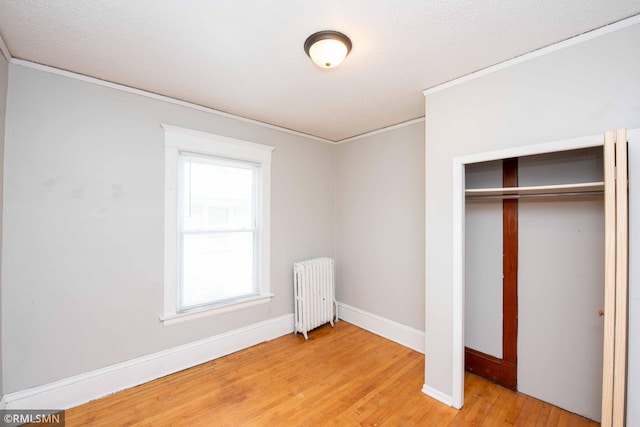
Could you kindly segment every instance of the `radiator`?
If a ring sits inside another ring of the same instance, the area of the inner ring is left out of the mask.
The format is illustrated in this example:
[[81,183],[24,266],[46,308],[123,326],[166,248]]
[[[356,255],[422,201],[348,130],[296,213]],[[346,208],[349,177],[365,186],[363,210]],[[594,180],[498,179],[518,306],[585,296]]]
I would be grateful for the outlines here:
[[316,258],[294,263],[294,314],[295,322],[294,333],[302,333],[307,340],[309,331],[328,322],[333,326],[335,317],[334,278],[334,261],[329,258]]

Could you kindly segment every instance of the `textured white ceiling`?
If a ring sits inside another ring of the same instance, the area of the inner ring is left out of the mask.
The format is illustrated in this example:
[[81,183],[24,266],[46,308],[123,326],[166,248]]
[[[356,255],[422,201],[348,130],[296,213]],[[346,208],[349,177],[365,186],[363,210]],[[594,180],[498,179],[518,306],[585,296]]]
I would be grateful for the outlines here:
[[[424,116],[423,90],[455,78],[639,13],[640,0],[341,0],[311,1],[289,0],[135,0],[0,0],[0,33],[12,56],[164,95],[334,141]],[[350,36],[354,47],[345,62],[334,70],[321,70],[313,64],[302,49],[308,35],[325,29],[338,30]]]

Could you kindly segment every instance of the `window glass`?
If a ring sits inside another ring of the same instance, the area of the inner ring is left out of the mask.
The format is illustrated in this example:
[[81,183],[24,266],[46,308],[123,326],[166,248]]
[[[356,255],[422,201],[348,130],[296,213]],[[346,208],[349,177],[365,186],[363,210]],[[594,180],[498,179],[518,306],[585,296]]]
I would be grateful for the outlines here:
[[180,153],[181,244],[179,309],[183,311],[194,307],[226,301],[239,297],[257,294],[256,283],[256,199],[256,185],[258,166],[248,162],[231,161],[211,156]]

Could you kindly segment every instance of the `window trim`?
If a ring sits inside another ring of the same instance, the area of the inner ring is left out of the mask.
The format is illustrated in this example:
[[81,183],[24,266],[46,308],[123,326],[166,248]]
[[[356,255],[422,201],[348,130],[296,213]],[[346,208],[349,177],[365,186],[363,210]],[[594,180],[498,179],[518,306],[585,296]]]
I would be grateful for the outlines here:
[[[268,302],[273,295],[270,291],[270,189],[271,155],[274,147],[203,132],[187,129],[161,123],[165,136],[164,146],[165,162],[164,207],[164,280],[163,313],[160,319],[165,325],[210,315],[237,310],[258,304]],[[259,164],[259,201],[256,222],[258,231],[258,251],[259,260],[257,264],[258,295],[252,295],[181,313],[178,309],[179,267],[178,257],[179,253],[179,216],[178,211],[179,159],[181,151],[225,158],[231,160],[251,162]]]

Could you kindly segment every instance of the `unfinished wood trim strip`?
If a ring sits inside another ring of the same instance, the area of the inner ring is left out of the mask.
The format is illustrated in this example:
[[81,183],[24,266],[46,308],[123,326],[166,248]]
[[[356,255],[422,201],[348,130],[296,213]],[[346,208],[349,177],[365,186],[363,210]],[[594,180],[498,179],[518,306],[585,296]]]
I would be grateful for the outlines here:
[[602,427],[611,427],[613,420],[613,401],[614,367],[615,307],[616,257],[616,211],[615,168],[615,132],[607,131],[604,137],[604,169],[605,233],[604,304],[603,368],[602,393],[602,406],[601,423]]
[[501,359],[473,349],[465,347],[465,370],[497,383],[500,384],[502,376],[502,368],[503,360]]
[[[500,384],[512,390],[517,390],[517,344],[518,322],[518,200],[503,200],[503,329],[502,333],[503,349],[503,366]],[[503,187],[518,187],[518,158],[503,159]]]
[[627,326],[628,272],[628,174],[626,130],[618,130],[616,137],[616,274],[615,331],[613,409],[613,427],[624,426],[625,415],[627,358]]

